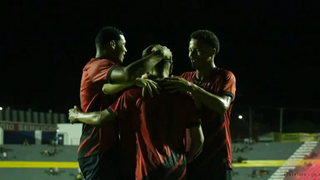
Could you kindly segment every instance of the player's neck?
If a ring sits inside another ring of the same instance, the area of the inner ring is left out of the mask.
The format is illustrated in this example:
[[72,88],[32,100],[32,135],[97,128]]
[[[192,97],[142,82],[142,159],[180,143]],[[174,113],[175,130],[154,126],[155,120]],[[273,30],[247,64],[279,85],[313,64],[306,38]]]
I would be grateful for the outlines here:
[[114,56],[113,56],[105,51],[101,51],[97,50],[95,57],[96,58],[103,59],[107,59],[113,61],[114,60]]
[[216,66],[213,62],[211,65],[207,66],[203,67],[205,68],[197,69],[197,78],[200,79],[205,79],[211,75],[212,71],[212,70],[216,68]]
[[110,55],[105,54],[107,53],[97,52],[95,56],[95,58],[98,58],[103,59],[101,58],[106,59],[110,59],[111,58]]

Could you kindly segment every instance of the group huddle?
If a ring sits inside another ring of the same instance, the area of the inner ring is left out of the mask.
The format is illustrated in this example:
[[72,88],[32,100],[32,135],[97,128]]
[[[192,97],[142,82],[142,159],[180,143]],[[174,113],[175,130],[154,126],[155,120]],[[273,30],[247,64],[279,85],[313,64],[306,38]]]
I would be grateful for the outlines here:
[[125,47],[126,42],[123,34],[120,30],[113,27],[105,27],[99,31],[95,41],[97,51],[96,56],[89,61],[83,69],[80,91],[81,105],[81,110],[76,106],[69,110],[69,119],[71,123],[83,122],[82,134],[78,151],[78,160],[80,168],[86,180],[180,180],[184,179],[193,180],[231,180],[231,139],[229,127],[229,121],[236,90],[235,77],[232,72],[215,66],[214,59],[220,49],[219,41],[215,34],[207,30],[198,30],[191,34],[189,46],[189,57],[194,71],[184,73],[180,76],[171,75],[173,67],[172,52],[165,46],[157,44],[148,46],[142,53],[142,58],[126,66],[120,66],[127,51]]

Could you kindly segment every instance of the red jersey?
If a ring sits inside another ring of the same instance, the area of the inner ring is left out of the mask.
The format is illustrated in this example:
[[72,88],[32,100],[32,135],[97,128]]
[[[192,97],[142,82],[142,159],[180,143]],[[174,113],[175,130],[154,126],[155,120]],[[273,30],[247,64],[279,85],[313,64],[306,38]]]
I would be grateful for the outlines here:
[[[104,84],[110,82],[110,75],[112,71],[117,65],[116,63],[107,59],[102,59],[92,58],[85,66],[83,69],[80,92],[81,103],[81,107],[84,112],[100,111],[106,108],[116,101],[117,96],[106,95],[102,92],[102,88]],[[114,122],[105,126],[98,127],[85,124],[83,124],[82,135],[80,141],[80,145],[78,149],[78,158],[85,157],[95,154],[105,152],[110,148],[119,143],[118,123]]]
[[174,179],[178,180],[184,178],[186,170],[185,149],[186,128],[189,128],[200,125],[200,121],[198,117],[193,99],[189,95],[178,93],[170,93],[164,90],[158,95],[156,95],[152,98],[148,96],[142,97],[141,89],[131,89],[122,94],[118,100],[108,109],[110,113],[113,113],[120,117],[121,137],[121,148],[125,149],[122,165],[127,166],[122,168],[130,171],[135,168],[135,175],[137,180],[146,179]]
[[[212,171],[214,167],[210,166],[217,166],[217,163],[220,164],[224,163],[229,165],[231,169],[232,162],[231,145],[231,138],[229,126],[230,124],[230,116],[232,107],[232,103],[228,110],[224,114],[220,114],[204,106],[203,106],[199,113],[202,121],[202,127],[205,139],[203,149],[200,155],[193,161],[188,165],[188,170],[195,170],[199,172],[203,170]],[[211,76],[207,80],[203,81],[197,79],[195,71],[182,73],[181,77],[197,85],[207,91],[213,94],[221,96],[224,95],[229,96],[234,100],[235,96],[236,86],[235,81],[235,77],[232,72],[220,68],[216,68],[212,70]]]

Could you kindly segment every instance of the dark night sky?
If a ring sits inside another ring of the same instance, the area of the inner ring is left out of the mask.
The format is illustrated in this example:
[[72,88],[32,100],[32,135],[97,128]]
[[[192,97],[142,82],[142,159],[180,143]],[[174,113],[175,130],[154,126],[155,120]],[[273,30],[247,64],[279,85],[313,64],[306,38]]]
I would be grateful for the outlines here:
[[307,4],[307,1],[293,1],[285,0],[281,2],[273,0],[265,1],[223,1],[219,3],[212,1],[187,1],[181,4],[173,4],[166,0],[144,4],[133,1],[129,3],[122,1],[108,1],[92,3],[67,3],[68,1],[41,1],[7,5],[1,36],[2,41],[0,55],[0,73],[2,81],[0,91],[0,105],[23,109],[31,108],[37,110],[46,110],[51,109],[55,111],[64,112],[75,104],[79,104],[79,88],[82,68],[89,59],[95,55],[94,38],[99,29],[105,26],[114,26],[122,30],[126,36],[128,53],[125,58],[125,65],[139,58],[142,50],[150,44],[157,43],[166,45],[174,52],[174,74],[179,75],[186,70],[191,70],[188,56],[188,48],[189,36],[192,31],[199,29],[209,29],[216,33],[220,40],[221,46],[221,52],[216,58],[216,65],[233,71],[237,79],[237,93],[241,95],[237,97],[238,104],[251,104],[319,108],[316,103],[320,89],[318,84],[319,80],[317,71],[320,67],[318,57],[320,37],[319,22],[315,4]]

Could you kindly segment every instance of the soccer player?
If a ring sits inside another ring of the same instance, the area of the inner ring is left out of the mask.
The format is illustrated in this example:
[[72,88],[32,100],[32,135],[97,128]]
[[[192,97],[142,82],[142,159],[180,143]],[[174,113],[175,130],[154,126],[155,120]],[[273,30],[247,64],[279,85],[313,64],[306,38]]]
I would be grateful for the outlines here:
[[[161,90],[160,94],[155,94],[153,98],[147,95],[143,97],[139,88],[126,90],[115,103],[105,110],[100,112],[84,113],[79,112],[76,108],[69,110],[69,119],[72,123],[78,120],[84,123],[95,125],[99,125],[104,124],[109,125],[117,120],[120,121],[121,138],[122,158],[123,179],[134,179],[138,180],[147,179],[165,179],[176,180],[185,179],[186,165],[186,161],[192,161],[201,148],[203,141],[203,136],[199,118],[198,118],[195,105],[192,97],[184,93],[171,93],[165,90]],[[172,59],[164,59],[154,67],[149,73],[149,78],[155,80],[160,86],[163,79],[168,77],[172,67]],[[186,129],[190,129],[192,143],[189,152],[185,154],[185,145]],[[143,51],[143,58],[148,56],[151,52],[152,46]]]
[[214,59],[220,49],[219,41],[217,37],[213,32],[206,30],[199,30],[192,33],[189,45],[189,56],[192,66],[196,71],[182,73],[181,77],[172,77],[167,80],[166,85],[168,90],[175,91],[190,92],[200,108],[200,112],[205,140],[203,149],[200,155],[192,162],[187,166],[187,175],[188,179],[210,180],[214,179],[219,180],[227,180],[231,179],[231,165],[232,161],[231,150],[231,139],[229,127],[230,123],[230,117],[232,106],[232,102],[234,101],[236,88],[236,79],[232,72],[215,66]]
[[[133,81],[154,67],[159,61],[165,57],[171,58],[171,51],[165,47],[159,45],[155,47],[150,55],[143,58],[132,63],[126,67],[120,66],[127,51],[125,47],[126,42],[123,33],[119,30],[113,27],[106,27],[101,29],[95,39],[96,51],[96,57],[91,59],[85,66],[83,70],[80,91],[81,105],[82,111],[86,112],[99,111],[105,109],[118,99],[116,95],[112,96],[103,94],[102,88],[105,83],[112,83]],[[78,150],[78,162],[86,180],[112,180],[117,178],[119,170],[119,163],[118,159],[119,149],[119,136],[118,123],[114,122],[106,126],[92,126],[87,124],[83,124],[82,133]]]

